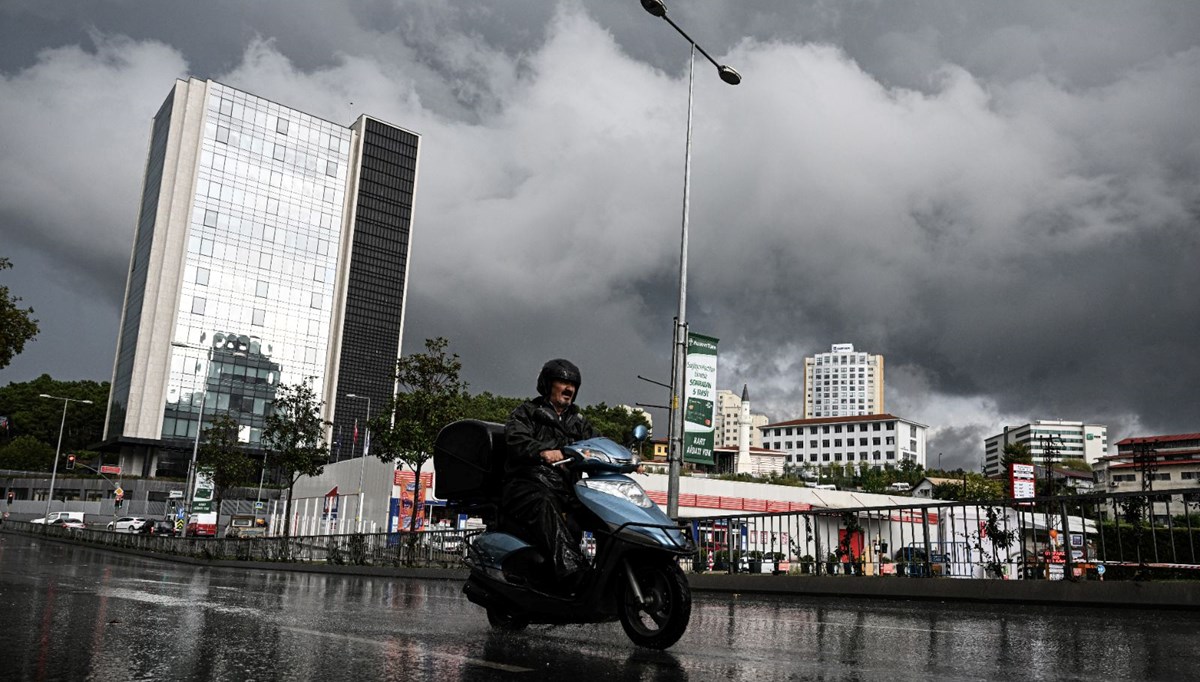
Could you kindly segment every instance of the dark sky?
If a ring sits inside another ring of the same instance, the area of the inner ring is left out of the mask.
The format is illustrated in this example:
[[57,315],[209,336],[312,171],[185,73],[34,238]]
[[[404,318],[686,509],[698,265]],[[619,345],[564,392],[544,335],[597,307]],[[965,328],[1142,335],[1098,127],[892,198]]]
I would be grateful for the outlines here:
[[[1109,425],[1111,437],[1200,431],[1200,35],[1200,2],[827,0],[775,2],[670,2],[671,15],[714,55],[742,71],[744,83],[730,88],[701,60],[696,71],[688,310],[692,330],[721,338],[720,387],[749,386],[755,410],[779,421],[801,416],[802,357],[844,342],[886,357],[888,411],[931,426],[930,458],[943,451],[946,466],[979,467],[983,437],[1034,418],[1062,418]],[[665,402],[663,391],[635,377],[668,378],[671,326],[676,307],[687,83],[687,43],[633,0],[320,2],[304,0],[173,2],[3,0],[0,4],[0,253],[14,262],[2,281],[36,310],[43,331],[0,377],[21,382],[47,372],[59,379],[109,379],[151,118],[177,77],[211,78],[341,123],[367,112],[422,135],[404,350],[419,350],[426,337],[448,336],[473,390],[527,396],[543,360],[566,355],[583,368],[583,402]]]

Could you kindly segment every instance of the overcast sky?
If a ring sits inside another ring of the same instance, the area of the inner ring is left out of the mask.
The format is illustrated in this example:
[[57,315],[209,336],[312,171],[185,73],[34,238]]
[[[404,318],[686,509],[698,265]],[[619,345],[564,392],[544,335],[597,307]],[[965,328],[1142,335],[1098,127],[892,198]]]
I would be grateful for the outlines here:
[[[692,330],[720,338],[719,386],[737,391],[748,383],[754,409],[776,422],[802,416],[802,358],[843,342],[886,357],[887,411],[931,426],[930,463],[979,468],[984,437],[1040,417],[1108,424],[1111,438],[1200,430],[1200,2],[1010,0],[675,0],[670,14],[715,57],[743,73],[743,84],[730,88],[703,60],[696,63],[688,312]],[[404,351],[419,350],[426,337],[448,336],[473,390],[528,396],[542,361],[564,355],[582,366],[582,402],[665,403],[665,391],[635,377],[669,378],[671,323],[676,308],[687,84],[687,42],[633,0],[377,0],[337,3],[315,0],[175,2],[0,0],[0,253],[15,264],[0,278],[35,311],[43,331],[0,376],[0,384],[49,374],[59,379],[109,379],[152,117],[177,78],[210,78],[345,125],[366,112],[422,135]]]

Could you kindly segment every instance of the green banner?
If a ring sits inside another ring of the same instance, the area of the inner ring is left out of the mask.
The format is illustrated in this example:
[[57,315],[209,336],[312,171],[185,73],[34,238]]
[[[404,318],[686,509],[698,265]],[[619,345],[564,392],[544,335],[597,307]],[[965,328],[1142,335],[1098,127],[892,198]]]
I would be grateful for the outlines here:
[[714,411],[716,394],[717,352],[718,338],[689,333],[687,354],[685,362],[684,389],[683,394],[684,412],[683,457],[685,462],[711,465],[715,464],[713,449],[714,445]]

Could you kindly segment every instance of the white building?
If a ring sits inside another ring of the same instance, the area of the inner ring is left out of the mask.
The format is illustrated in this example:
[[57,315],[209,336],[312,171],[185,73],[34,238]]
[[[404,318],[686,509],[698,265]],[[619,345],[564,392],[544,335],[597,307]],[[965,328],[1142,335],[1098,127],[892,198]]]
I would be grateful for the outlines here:
[[1047,451],[1053,450],[1053,459],[1058,463],[1063,459],[1080,458],[1093,465],[1107,454],[1107,426],[1074,421],[1052,420],[1036,420],[1030,423],[1018,426],[1005,426],[1003,432],[985,439],[984,476],[995,476],[1001,474],[1004,447],[1009,444],[1028,445],[1035,464],[1045,464]]
[[794,468],[813,471],[838,465],[855,468],[897,466],[907,460],[926,467],[927,426],[889,414],[791,420],[762,426],[764,447],[788,454],[786,464]]
[[884,413],[884,359],[882,355],[875,355],[855,351],[853,344],[834,344],[829,352],[805,358],[804,391],[804,419],[880,414]]
[[[718,390],[715,410],[714,447],[723,448],[737,448],[739,444],[739,421],[741,417],[742,403],[746,395],[746,387],[743,388],[743,398],[728,390]],[[758,414],[750,414],[750,448],[762,448],[761,427],[766,425],[769,421],[766,415]]]

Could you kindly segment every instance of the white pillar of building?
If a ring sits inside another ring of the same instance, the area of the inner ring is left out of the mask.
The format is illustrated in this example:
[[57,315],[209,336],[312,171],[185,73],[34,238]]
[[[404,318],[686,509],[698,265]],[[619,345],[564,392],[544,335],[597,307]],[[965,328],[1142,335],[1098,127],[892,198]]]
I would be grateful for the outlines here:
[[738,452],[735,469],[736,474],[753,474],[750,453],[750,429],[751,417],[747,386],[744,384],[741,401],[738,425]]

